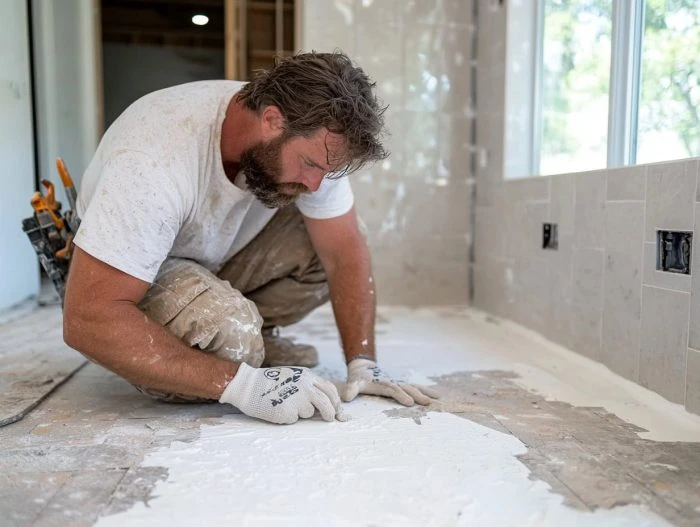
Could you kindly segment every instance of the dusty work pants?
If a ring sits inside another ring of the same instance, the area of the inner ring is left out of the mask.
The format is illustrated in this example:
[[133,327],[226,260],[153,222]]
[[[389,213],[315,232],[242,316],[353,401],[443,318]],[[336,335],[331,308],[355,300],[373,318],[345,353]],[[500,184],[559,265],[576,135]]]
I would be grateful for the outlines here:
[[[295,206],[289,206],[278,211],[262,232],[241,251],[225,264],[217,276],[191,260],[172,258],[165,261],[156,278],[139,305],[142,311],[194,349],[214,354],[225,359],[259,368],[265,356],[260,327],[291,325],[300,320],[317,307],[328,301],[329,293],[325,272],[312,246],[301,215]],[[198,402],[202,399],[176,394],[167,394],[137,386],[140,391],[156,398],[173,402]]]

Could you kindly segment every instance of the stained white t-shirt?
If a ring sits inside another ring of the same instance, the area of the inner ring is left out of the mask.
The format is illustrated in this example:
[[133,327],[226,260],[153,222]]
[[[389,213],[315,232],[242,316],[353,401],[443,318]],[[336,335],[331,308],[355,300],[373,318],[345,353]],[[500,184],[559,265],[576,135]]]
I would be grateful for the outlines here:
[[[238,177],[235,185],[227,178],[223,168],[220,149],[221,126],[231,97],[245,84],[239,82],[218,80],[189,83],[151,93],[134,102],[107,130],[82,179],[77,206],[82,222],[75,239],[75,244],[94,257],[138,279],[152,282],[164,260],[169,256],[192,259],[215,273],[261,231],[276,211],[266,207],[245,188],[244,178]],[[303,215],[317,219],[337,217],[349,211],[353,204],[353,195],[347,177],[335,180],[324,180],[317,191],[299,197],[295,203]]]

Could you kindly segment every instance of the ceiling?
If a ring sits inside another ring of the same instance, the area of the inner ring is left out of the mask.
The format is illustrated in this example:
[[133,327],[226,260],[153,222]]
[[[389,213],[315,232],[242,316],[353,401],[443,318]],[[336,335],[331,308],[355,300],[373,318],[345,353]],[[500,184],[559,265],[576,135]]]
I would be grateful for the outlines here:
[[[101,0],[102,39],[106,42],[116,42],[128,44],[143,44],[168,46],[212,47],[224,49],[224,0]],[[191,22],[194,14],[204,14],[210,19],[206,26],[197,26]]]

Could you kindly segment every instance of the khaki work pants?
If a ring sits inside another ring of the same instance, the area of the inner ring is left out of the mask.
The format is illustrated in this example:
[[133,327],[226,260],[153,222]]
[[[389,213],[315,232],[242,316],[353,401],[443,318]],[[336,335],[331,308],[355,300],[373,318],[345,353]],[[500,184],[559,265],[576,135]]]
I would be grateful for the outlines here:
[[[173,258],[165,261],[156,278],[139,305],[142,311],[155,321],[168,329],[190,347],[232,361],[259,367],[265,359],[261,327],[290,325],[302,319],[314,309],[328,301],[329,293],[325,272],[313,248],[301,215],[294,205],[279,210],[259,235],[240,252],[228,261],[216,276],[192,260]],[[202,402],[202,399],[178,394],[168,394],[137,386],[140,391],[153,397],[171,402]]]

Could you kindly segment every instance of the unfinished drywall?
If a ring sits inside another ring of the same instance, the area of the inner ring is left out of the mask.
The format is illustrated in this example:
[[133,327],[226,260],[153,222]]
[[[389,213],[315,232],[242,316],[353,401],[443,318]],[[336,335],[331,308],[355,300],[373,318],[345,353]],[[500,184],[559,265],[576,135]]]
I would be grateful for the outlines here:
[[179,84],[201,80],[220,79],[224,77],[224,51],[207,48],[167,47],[147,45],[132,45],[113,43],[104,43],[103,48],[105,127],[109,126],[131,103],[150,92]]
[[351,176],[359,213],[368,227],[380,302],[386,304],[463,304],[467,302],[467,237],[469,218],[469,144],[472,110],[470,96],[471,12],[473,2],[429,0],[412,1],[311,0],[302,3],[302,46],[303,50],[330,51],[341,49],[351,56],[377,83],[377,93],[389,106],[386,116],[391,135],[386,143],[391,153],[390,159]]
[[[477,196],[474,276],[476,306],[520,323],[577,352],[607,365],[610,369],[700,414],[700,332],[700,256],[693,250],[692,277],[656,271],[655,231],[661,228],[694,232],[698,243],[700,205],[697,194],[698,159],[690,159],[644,166],[503,181],[505,127],[506,9],[486,0],[480,0],[478,78],[477,143],[487,154],[488,163],[477,171]],[[559,224],[559,250],[542,250],[542,228],[545,221]]]
[[30,199],[34,189],[34,160],[27,7],[25,0],[10,0],[0,3],[0,19],[11,21],[0,33],[0,117],[0,223],[3,227],[2,243],[0,243],[0,311],[20,302],[38,292],[39,271],[35,254],[26,236],[21,229],[21,219],[31,215]]

